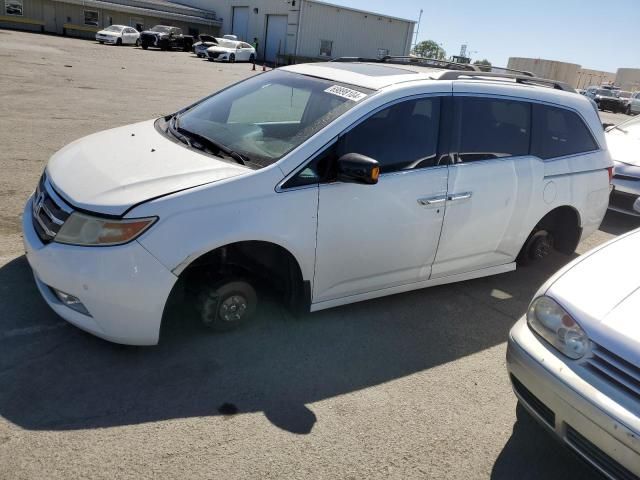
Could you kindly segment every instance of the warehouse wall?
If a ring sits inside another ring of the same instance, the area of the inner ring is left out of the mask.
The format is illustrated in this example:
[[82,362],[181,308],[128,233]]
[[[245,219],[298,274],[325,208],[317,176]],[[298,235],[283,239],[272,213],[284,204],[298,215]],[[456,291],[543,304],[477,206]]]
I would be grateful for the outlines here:
[[[357,12],[344,8],[321,4],[306,0],[297,0],[293,6],[291,0],[179,0],[184,4],[197,8],[214,10],[223,23],[221,34],[232,34],[233,18],[233,7],[249,7],[249,18],[246,38],[240,39],[252,43],[255,36],[259,43],[258,56],[263,59],[265,51],[268,15],[287,15],[287,32],[283,52],[285,57],[293,57],[296,52],[296,38],[298,31],[299,10],[302,6],[300,34],[297,53],[303,59],[323,59],[320,55],[320,41],[325,40],[333,42],[331,56],[376,56],[379,49],[387,49],[389,54],[402,55],[408,54],[413,33],[414,23],[394,19],[374,14]],[[293,58],[286,58],[286,63]]]
[[370,57],[376,58],[378,53],[394,55],[409,55],[414,23],[389,18],[371,13],[365,13],[312,2],[304,2],[302,14],[302,30],[300,36],[298,50],[299,55],[309,57],[320,57],[321,40],[332,42],[331,57],[350,56]]
[[576,84],[574,88],[585,89],[591,86],[599,86],[603,84],[614,83],[616,75],[614,73],[588,69],[580,69],[578,73]]
[[621,68],[617,71],[615,83],[623,90],[631,91],[635,91],[640,90],[640,69],[634,68]]
[[[158,24],[172,25],[183,29],[185,34],[189,34],[189,27],[197,29],[199,33],[211,33],[215,35],[219,35],[219,28],[202,24],[196,24],[162,18],[162,13],[158,12],[158,16],[153,16],[101,8],[56,2],[49,0],[23,0],[23,16],[16,16],[0,15],[0,27],[64,34],[71,36],[83,38],[95,38],[95,32],[112,24],[120,24],[134,26],[141,22],[146,29]],[[98,11],[98,26],[84,25],[84,10]],[[4,2],[0,0],[0,4],[4,8]]]
[[528,71],[533,73],[537,76],[560,81],[565,82],[574,87],[577,85],[578,73],[581,67],[580,65],[569,63],[550,60],[518,57],[510,57],[508,63],[508,68]]

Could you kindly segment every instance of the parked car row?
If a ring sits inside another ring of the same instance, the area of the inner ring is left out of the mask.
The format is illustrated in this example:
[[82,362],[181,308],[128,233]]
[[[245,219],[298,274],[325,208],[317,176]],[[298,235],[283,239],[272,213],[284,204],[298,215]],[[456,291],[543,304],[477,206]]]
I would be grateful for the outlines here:
[[[260,286],[270,285],[292,312],[311,312],[383,296],[508,272],[545,257],[553,248],[568,255],[601,225],[611,194],[634,182],[636,146],[624,143],[637,138],[639,118],[605,131],[592,102],[561,83],[504,75],[487,80],[487,72],[439,68],[386,56],[382,61],[350,61],[288,66],[252,77],[167,116],[91,135],[62,149],[51,158],[23,214],[24,247],[38,287],[47,304],[70,323],[112,342],[151,346],[159,341],[164,310],[169,301],[193,301],[204,326],[224,332],[247,323],[259,308]],[[509,336],[507,366],[515,394],[528,412],[565,444],[610,478],[636,478],[640,473],[640,329],[636,318],[640,302],[640,232],[634,232],[572,262],[543,286]],[[237,58],[243,42],[217,38],[204,51],[220,53],[213,60]]]
[[578,90],[579,93],[588,97],[594,100],[599,110],[603,111],[608,110],[614,113],[625,113],[630,115],[634,115],[640,113],[640,92],[634,92],[624,91],[607,85],[599,87],[594,86],[590,87],[585,90]]
[[131,27],[120,25],[113,25],[96,33],[96,41],[102,44],[127,45],[141,46],[145,50],[151,47],[158,48],[162,50],[178,49],[184,51],[193,51],[198,57],[205,58],[211,61],[225,61],[231,63],[241,61],[254,62],[256,58],[256,51],[253,46],[245,42],[239,41],[235,35],[226,35],[220,38],[204,34],[198,36],[197,41],[191,36],[183,34],[180,28],[171,26],[157,25],[150,29],[140,32]]

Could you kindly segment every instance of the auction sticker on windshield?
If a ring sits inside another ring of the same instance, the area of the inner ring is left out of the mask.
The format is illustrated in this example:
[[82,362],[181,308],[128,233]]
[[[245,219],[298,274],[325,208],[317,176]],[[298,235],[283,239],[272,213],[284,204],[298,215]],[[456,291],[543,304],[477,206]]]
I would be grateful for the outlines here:
[[336,85],[326,88],[325,92],[328,93],[357,102],[361,100],[366,97],[366,94],[349,88]]

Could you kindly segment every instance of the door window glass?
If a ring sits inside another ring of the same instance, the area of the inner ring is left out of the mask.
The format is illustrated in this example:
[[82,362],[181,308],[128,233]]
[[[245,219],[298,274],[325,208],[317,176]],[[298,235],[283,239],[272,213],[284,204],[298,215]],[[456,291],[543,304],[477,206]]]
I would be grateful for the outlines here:
[[577,114],[566,109],[536,104],[533,107],[533,133],[531,153],[543,159],[547,159],[597,150],[598,147],[588,128]]
[[530,103],[491,98],[467,97],[458,97],[456,100],[459,129],[458,147],[459,161],[464,162],[528,155],[531,131],[531,108]]
[[441,101],[439,97],[432,97],[406,101],[394,105],[378,112],[348,132],[342,139],[339,146],[339,155],[350,153],[358,153],[372,158],[379,162],[381,173],[429,167],[436,165]]

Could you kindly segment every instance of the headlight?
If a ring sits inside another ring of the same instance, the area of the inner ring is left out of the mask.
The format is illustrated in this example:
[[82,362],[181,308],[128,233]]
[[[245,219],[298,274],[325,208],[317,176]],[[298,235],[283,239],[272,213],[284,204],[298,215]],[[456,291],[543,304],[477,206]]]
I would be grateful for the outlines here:
[[106,246],[123,244],[133,240],[139,236],[145,231],[156,221],[157,217],[118,220],[107,219],[74,212],[64,223],[54,240],[59,243],[87,246]]
[[585,354],[589,345],[589,340],[587,335],[577,322],[552,298],[545,296],[541,296],[533,301],[527,313],[527,322],[531,329],[542,337],[565,355],[574,360],[582,358]]

